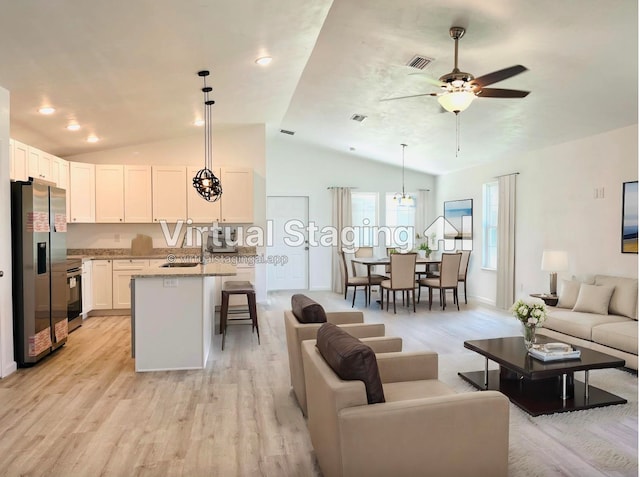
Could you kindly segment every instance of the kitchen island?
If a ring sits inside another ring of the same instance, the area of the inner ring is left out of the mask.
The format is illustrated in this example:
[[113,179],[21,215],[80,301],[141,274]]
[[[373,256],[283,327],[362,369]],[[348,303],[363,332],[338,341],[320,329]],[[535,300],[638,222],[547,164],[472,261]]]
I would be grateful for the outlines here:
[[131,277],[132,319],[132,354],[135,360],[135,371],[154,371],[202,369],[206,366],[214,331],[215,305],[219,292],[216,288],[216,276],[236,276],[236,265],[225,263],[214,263],[200,264],[175,262],[168,267],[151,266],[140,271]]

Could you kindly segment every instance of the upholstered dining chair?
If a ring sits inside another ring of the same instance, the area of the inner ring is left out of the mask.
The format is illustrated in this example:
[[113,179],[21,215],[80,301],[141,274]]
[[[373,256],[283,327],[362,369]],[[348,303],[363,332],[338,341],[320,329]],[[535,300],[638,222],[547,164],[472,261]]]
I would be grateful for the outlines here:
[[461,257],[462,253],[443,253],[441,257],[440,274],[438,278],[426,278],[418,281],[419,291],[419,296],[418,301],[420,301],[421,286],[428,287],[429,295],[429,308],[431,311],[433,296],[432,292],[434,288],[440,290],[440,301],[443,311],[446,306],[446,290],[453,290],[454,303],[457,305],[459,311],[458,292],[458,280]]
[[463,284],[464,290],[465,304],[467,304],[467,275],[469,263],[470,256],[471,250],[464,250],[460,251],[461,255],[461,259],[459,269],[458,282]]
[[386,289],[387,311],[389,307],[389,291],[393,291],[393,301],[394,315],[396,312],[396,291],[406,291],[411,292],[414,312],[416,311],[415,306],[415,290],[416,286],[415,271],[417,253],[411,253],[403,254],[399,253],[395,253],[390,256],[390,279],[381,282],[381,310],[384,302],[382,294]]
[[[354,288],[352,303],[353,308],[355,304],[355,297],[358,287],[363,287],[365,294],[365,304],[367,307],[370,302],[371,290],[371,286],[375,285],[379,286],[386,277],[379,275],[371,274],[371,276],[365,275],[357,275],[354,273],[350,275],[345,252],[341,250],[339,252],[342,264],[342,273],[344,281],[344,296],[347,300],[347,293],[349,286]],[[355,271],[353,267],[351,271]]]
[[[374,256],[374,248],[369,246],[359,247],[355,250],[354,254],[354,258],[370,258]],[[362,265],[351,262],[353,276],[363,275],[366,271],[366,267]]]

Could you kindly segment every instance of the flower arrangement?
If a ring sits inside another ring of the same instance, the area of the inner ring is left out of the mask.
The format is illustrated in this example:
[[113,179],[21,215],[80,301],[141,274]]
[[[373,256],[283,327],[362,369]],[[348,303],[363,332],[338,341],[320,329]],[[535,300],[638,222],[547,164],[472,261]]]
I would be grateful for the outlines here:
[[544,303],[528,303],[521,299],[520,299],[512,306],[511,310],[516,318],[521,321],[523,325],[536,327],[542,324],[546,320],[547,314],[547,309]]
[[[425,241],[420,241],[422,240],[422,236],[420,234],[416,234],[416,243],[418,244],[416,250],[420,251],[424,251],[424,255],[429,258],[429,256],[433,250],[433,249],[430,248],[429,243],[429,238],[426,238]],[[433,242],[433,238],[432,236],[432,240]]]

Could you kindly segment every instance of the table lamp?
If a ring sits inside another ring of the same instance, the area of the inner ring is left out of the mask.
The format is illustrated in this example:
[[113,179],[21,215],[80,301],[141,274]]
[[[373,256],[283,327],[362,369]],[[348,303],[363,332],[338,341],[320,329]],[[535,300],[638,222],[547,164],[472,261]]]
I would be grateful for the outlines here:
[[550,272],[550,294],[555,296],[557,293],[557,272],[568,270],[568,255],[566,251],[550,250],[543,250],[542,261],[542,270]]

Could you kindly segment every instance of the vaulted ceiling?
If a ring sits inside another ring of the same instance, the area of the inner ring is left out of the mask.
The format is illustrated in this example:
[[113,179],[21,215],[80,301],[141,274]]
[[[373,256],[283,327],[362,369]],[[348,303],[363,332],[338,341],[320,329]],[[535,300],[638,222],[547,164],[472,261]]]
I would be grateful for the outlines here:
[[[112,0],[103,2],[80,0],[0,0],[0,85],[11,91],[11,135],[17,139],[62,157],[200,133],[191,122],[202,114],[202,83],[196,71],[211,69],[214,131],[238,125],[265,123],[270,138],[282,129],[296,131],[282,140],[308,143],[378,161],[400,164],[402,143],[407,143],[406,162],[409,168],[439,174],[632,124],[638,122],[638,3],[630,0],[494,0],[481,2],[464,0]],[[459,46],[459,68],[476,76],[520,63],[530,70],[491,86],[532,91],[523,99],[478,98],[459,117],[459,152],[456,156],[456,116],[442,112],[436,98],[428,96],[391,101],[381,99],[439,91],[427,78],[437,78],[453,69],[454,45],[447,30],[454,25],[468,29]],[[422,72],[406,65],[416,53],[434,60]],[[268,67],[257,66],[253,60],[266,54],[274,58]],[[51,116],[40,115],[37,108],[50,104],[58,110]],[[83,129],[72,133],[64,128],[74,119]],[[97,144],[84,141],[91,132],[101,138]],[[355,113],[368,117],[361,123],[350,119]]]

